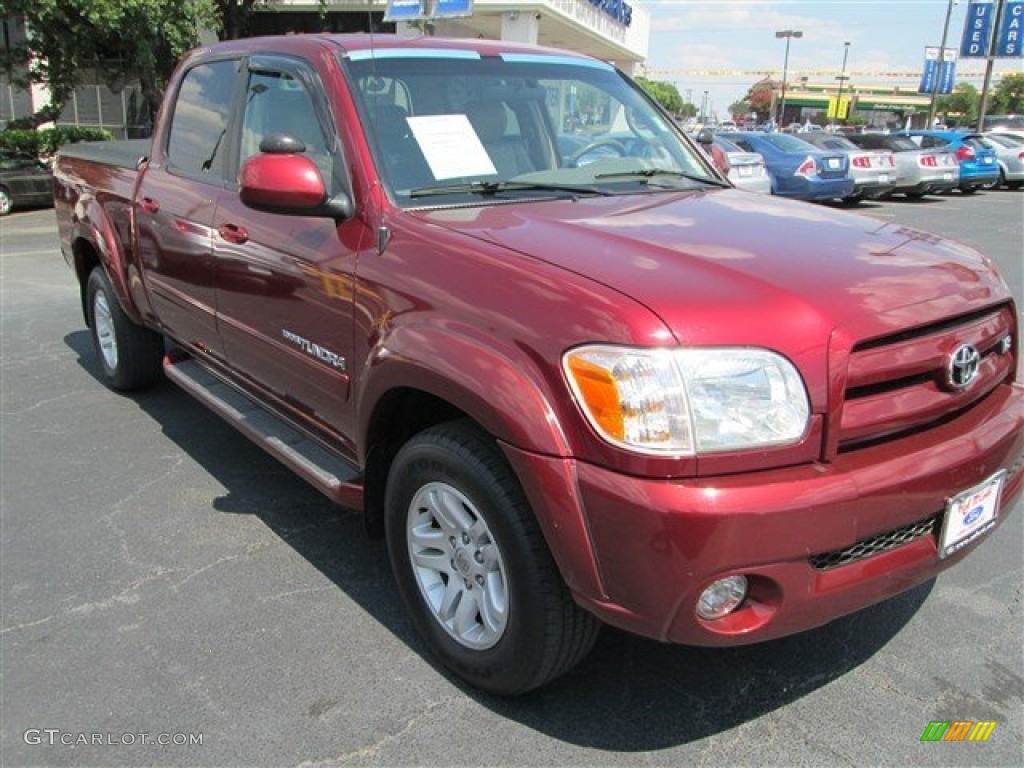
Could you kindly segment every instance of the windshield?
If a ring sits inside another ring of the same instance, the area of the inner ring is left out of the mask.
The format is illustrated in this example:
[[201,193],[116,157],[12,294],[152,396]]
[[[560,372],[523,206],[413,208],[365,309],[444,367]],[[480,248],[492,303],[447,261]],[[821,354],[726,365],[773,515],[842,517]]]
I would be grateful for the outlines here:
[[638,193],[723,186],[699,151],[685,141],[677,127],[659,112],[641,91],[610,66],[597,61],[569,56],[513,53],[486,57],[471,51],[445,49],[431,50],[394,48],[351,52],[346,64],[361,100],[378,166],[394,199],[401,205],[485,204],[513,199]]

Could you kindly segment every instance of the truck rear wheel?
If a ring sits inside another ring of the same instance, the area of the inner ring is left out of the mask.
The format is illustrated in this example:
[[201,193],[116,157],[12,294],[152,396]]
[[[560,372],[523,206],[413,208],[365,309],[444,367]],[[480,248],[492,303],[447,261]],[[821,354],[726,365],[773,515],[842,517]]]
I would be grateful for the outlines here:
[[148,387],[155,383],[160,377],[164,352],[163,337],[149,329],[134,323],[124,312],[106,275],[100,267],[95,267],[90,274],[86,286],[86,294],[89,325],[94,346],[106,381],[114,389],[128,391]]
[[516,695],[537,687],[566,672],[588,653],[596,639],[600,622],[575,604],[560,576],[520,486],[492,439],[468,422],[460,421],[433,427],[412,438],[397,454],[387,482],[386,523],[388,549],[399,590],[421,636],[446,667],[478,688],[502,695]]

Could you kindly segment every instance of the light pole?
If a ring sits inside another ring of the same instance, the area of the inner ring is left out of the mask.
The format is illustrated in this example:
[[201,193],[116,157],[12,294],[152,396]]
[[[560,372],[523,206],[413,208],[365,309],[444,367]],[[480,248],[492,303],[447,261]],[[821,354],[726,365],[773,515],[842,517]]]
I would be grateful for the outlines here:
[[836,78],[839,82],[835,115],[832,125],[835,126],[835,119],[839,118],[842,111],[842,98],[844,83],[847,78],[845,74],[848,58],[850,43],[850,42],[844,42],[844,53],[841,70],[841,75]]
[[788,62],[791,38],[802,38],[803,32],[799,30],[788,29],[774,32],[776,38],[785,38],[786,42],[785,48],[783,77],[782,81],[781,92],[780,105],[778,113],[777,125],[781,127],[782,120],[784,116],[786,93],[786,88],[788,69]]
[[701,111],[701,122],[704,126],[707,122],[707,111],[708,97],[709,91],[704,89],[703,93]]
[[947,7],[943,29],[941,47],[940,45],[936,74],[932,85],[927,123],[924,127],[930,130],[934,125],[936,114],[937,100],[937,96],[940,85],[941,75],[945,60],[945,53],[952,10],[954,5],[959,3],[959,0],[948,0]]

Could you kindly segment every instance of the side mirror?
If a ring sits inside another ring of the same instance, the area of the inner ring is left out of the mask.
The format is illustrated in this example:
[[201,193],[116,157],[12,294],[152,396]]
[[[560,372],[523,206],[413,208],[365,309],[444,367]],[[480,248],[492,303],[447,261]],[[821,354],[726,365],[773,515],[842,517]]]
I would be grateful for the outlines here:
[[346,219],[352,216],[352,202],[345,193],[329,198],[319,169],[310,159],[300,154],[276,153],[255,155],[245,162],[240,173],[240,198],[244,204],[254,209],[283,214],[318,216]]
[[705,149],[713,143],[713,134],[709,129],[703,128],[698,133],[696,138],[697,142],[705,146]]

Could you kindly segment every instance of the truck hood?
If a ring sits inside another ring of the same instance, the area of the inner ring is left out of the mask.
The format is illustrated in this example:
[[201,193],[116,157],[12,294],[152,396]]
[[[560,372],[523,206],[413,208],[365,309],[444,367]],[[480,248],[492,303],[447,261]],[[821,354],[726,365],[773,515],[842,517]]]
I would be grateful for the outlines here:
[[854,340],[876,337],[990,306],[1008,295],[987,258],[967,246],[909,228],[824,207],[736,190],[707,191],[537,202],[416,212],[427,221],[555,265],[601,283],[638,301],[660,316],[681,344],[736,344],[765,346],[799,357],[799,343],[825,344],[833,331],[843,327]]

